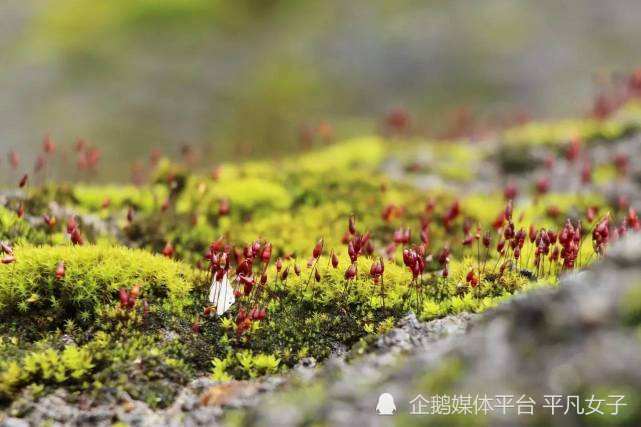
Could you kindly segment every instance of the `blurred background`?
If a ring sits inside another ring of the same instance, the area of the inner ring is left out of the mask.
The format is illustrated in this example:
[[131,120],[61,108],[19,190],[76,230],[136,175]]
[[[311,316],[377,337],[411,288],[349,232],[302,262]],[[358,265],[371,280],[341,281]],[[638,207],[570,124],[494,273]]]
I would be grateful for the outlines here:
[[71,144],[80,136],[101,148],[103,160],[114,167],[103,168],[104,179],[124,179],[123,171],[134,159],[146,159],[153,148],[177,157],[187,144],[211,163],[240,158],[274,156],[299,148],[307,130],[322,127],[333,139],[376,130],[381,116],[399,105],[410,110],[419,131],[436,134],[463,111],[473,115],[551,117],[582,114],[589,109],[601,76],[616,70],[627,71],[641,63],[641,2],[633,0],[497,0],[475,1],[363,0],[231,0],[4,0],[0,5],[0,149],[20,151],[25,161],[35,156],[48,132],[58,144]]

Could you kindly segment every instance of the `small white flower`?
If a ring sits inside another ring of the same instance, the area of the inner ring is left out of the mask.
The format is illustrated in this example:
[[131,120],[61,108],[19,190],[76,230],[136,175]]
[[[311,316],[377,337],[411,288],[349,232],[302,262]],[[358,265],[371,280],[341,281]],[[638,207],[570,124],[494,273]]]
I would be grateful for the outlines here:
[[218,316],[223,314],[232,306],[235,301],[234,291],[226,274],[222,277],[222,280],[218,281],[214,278],[210,287],[209,302],[216,306],[216,312]]

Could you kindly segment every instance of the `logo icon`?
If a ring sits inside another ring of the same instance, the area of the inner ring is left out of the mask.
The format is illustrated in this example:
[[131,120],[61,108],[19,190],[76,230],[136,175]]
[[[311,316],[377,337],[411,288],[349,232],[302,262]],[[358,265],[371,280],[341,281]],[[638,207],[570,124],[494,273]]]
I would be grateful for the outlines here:
[[389,393],[383,393],[378,397],[378,402],[376,408],[376,413],[379,415],[394,415],[396,412],[396,408],[393,396]]

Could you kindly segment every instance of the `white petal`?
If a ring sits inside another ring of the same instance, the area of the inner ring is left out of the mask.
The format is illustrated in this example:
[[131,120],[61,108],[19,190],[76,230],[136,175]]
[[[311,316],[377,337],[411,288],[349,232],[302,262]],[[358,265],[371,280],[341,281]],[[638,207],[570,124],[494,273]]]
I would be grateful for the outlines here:
[[221,281],[213,280],[210,290],[209,297],[209,302],[216,306],[216,312],[219,316],[225,313],[233,304],[235,302],[234,291],[229,282],[227,275],[224,275]]

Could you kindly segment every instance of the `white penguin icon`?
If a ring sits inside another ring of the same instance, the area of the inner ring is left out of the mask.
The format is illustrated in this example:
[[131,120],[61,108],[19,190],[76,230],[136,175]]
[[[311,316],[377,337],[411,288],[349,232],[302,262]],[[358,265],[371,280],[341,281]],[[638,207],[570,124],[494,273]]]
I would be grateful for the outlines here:
[[379,397],[377,406],[376,407],[376,411],[378,415],[394,415],[396,411],[396,408],[393,396],[389,393],[382,393]]

